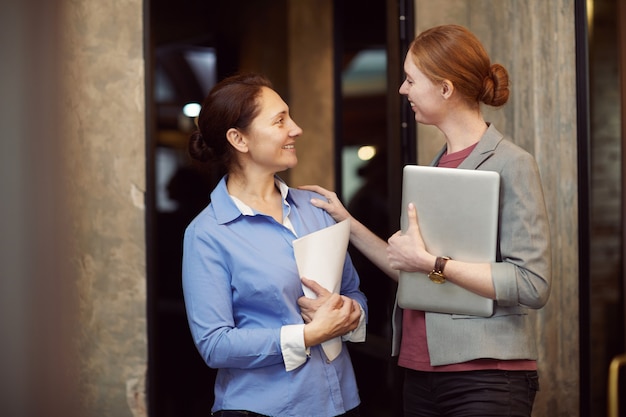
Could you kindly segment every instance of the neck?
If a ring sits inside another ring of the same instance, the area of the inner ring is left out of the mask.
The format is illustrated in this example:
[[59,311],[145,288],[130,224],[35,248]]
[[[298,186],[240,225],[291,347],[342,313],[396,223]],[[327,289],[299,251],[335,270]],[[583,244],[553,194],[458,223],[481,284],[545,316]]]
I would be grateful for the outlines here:
[[438,128],[445,134],[448,153],[452,153],[460,151],[476,143],[481,139],[488,127],[480,112],[461,112],[448,120]]
[[239,173],[230,173],[227,180],[227,187],[229,194],[230,194],[247,203],[257,201],[271,201],[276,195],[278,191],[275,185],[274,176],[261,176],[247,175]]

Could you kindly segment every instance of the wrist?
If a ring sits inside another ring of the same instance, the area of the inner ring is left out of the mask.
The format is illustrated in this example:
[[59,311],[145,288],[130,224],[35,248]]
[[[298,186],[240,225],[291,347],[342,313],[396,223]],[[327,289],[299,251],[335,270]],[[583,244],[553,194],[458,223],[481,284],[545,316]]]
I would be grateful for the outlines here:
[[313,346],[318,345],[324,341],[323,335],[317,328],[312,321],[304,326],[303,332],[304,340],[305,347],[308,348]]
[[442,284],[446,281],[446,277],[444,271],[447,261],[451,259],[446,256],[438,256],[435,261],[433,269],[428,276],[431,281],[437,284]]
[[427,262],[427,266],[425,269],[426,273],[430,273],[431,271],[435,270],[438,257],[433,255],[428,254],[429,257]]

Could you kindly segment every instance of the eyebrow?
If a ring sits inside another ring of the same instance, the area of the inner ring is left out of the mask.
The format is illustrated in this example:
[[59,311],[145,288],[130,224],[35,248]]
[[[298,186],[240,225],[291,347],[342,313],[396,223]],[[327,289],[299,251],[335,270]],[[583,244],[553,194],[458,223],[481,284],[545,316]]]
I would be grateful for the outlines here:
[[272,119],[272,120],[280,116],[284,116],[288,114],[288,109],[284,110],[283,110],[276,113],[271,116],[270,119]]

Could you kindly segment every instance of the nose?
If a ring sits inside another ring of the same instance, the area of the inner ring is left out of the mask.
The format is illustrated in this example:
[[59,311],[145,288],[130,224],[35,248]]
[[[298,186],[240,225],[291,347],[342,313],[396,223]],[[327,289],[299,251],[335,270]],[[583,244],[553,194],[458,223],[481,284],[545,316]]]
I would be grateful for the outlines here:
[[404,81],[400,86],[398,92],[402,95],[406,95],[406,89],[404,88],[406,84],[406,81]]
[[292,137],[297,137],[301,135],[302,135],[303,131],[295,122],[295,121],[292,120],[292,127],[291,127],[289,135]]

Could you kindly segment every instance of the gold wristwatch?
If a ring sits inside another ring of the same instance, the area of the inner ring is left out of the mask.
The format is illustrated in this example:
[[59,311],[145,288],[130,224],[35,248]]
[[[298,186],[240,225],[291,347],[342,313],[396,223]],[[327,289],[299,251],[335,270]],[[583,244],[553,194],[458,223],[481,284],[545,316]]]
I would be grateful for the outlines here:
[[446,280],[443,271],[445,267],[447,261],[450,260],[450,257],[445,256],[443,257],[437,257],[434,268],[428,275],[429,279],[433,282],[437,284],[443,284]]

